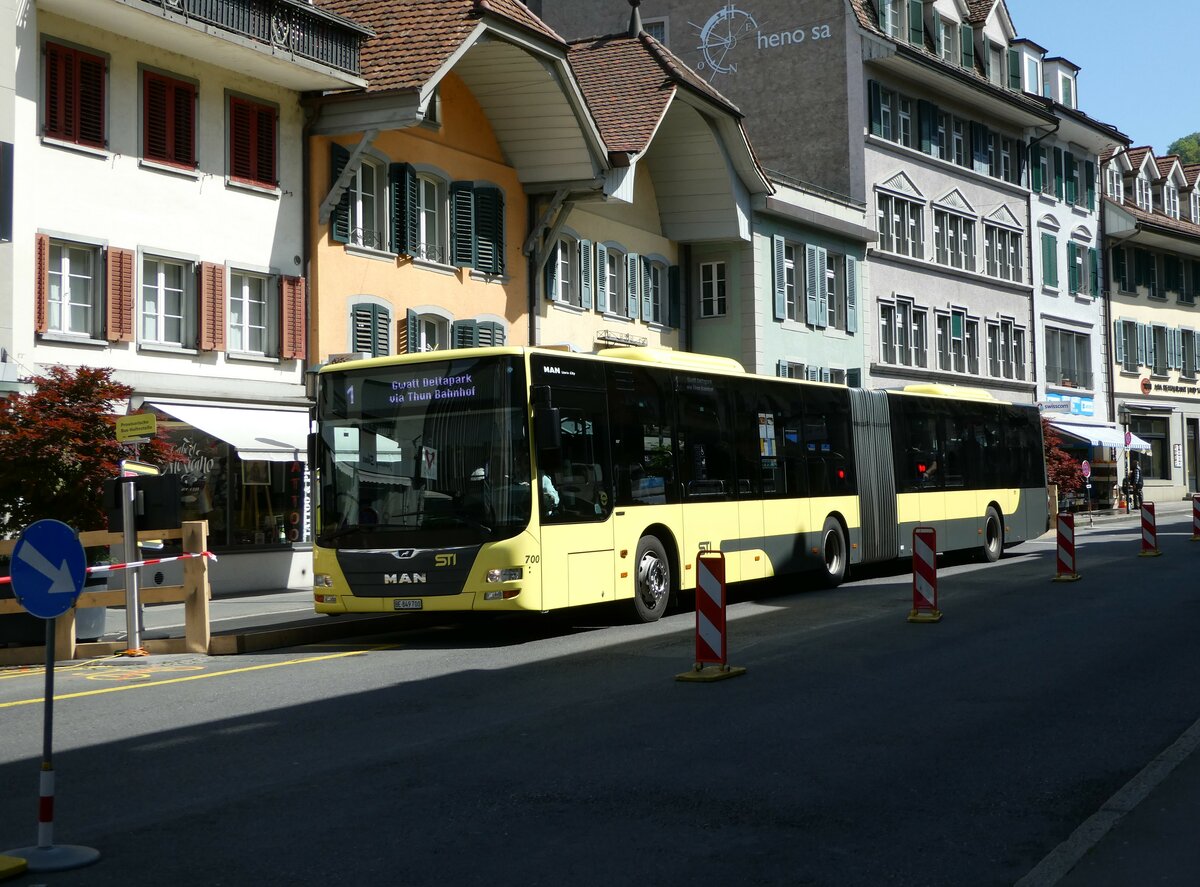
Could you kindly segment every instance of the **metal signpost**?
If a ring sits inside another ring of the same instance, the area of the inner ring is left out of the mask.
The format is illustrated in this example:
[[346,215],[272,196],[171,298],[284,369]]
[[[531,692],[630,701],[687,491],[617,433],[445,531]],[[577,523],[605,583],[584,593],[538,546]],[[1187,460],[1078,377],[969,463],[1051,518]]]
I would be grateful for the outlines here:
[[1085,480],[1085,495],[1087,499],[1089,526],[1094,526],[1092,511],[1091,492],[1092,485],[1090,481],[1091,473],[1091,469],[1090,462],[1086,459],[1081,462],[1081,473]]
[[46,653],[43,752],[41,768],[37,846],[4,851],[5,855],[26,859],[29,871],[58,871],[78,868],[95,862],[100,856],[99,851],[89,847],[53,844],[53,815],[54,781],[52,752],[55,646],[54,618],[67,612],[73,606],[83,586],[87,570],[85,553],[75,530],[60,521],[40,519],[22,532],[13,551],[10,568],[11,582],[15,597],[26,611],[46,621]]
[[[137,491],[132,479],[142,475],[159,475],[159,470],[155,466],[130,460],[122,460],[119,464],[120,478],[128,480],[122,484],[121,498],[124,562],[131,563],[139,559],[136,523],[137,517]],[[143,656],[147,653],[141,646],[140,630],[141,611],[139,589],[139,576],[137,570],[127,570],[125,575],[126,589],[126,604],[127,656]]]

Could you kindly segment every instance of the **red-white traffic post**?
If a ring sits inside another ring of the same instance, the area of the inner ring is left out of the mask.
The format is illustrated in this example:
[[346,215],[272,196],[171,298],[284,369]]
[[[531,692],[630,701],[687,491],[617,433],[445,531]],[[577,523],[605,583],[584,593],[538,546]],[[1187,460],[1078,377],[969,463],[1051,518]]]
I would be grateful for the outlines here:
[[1193,495],[1193,535],[1191,541],[1200,541],[1200,495]]
[[732,667],[727,664],[726,601],[725,559],[722,551],[701,550],[697,556],[695,659],[692,671],[677,675],[677,680],[690,681],[713,681],[744,674],[746,668]]
[[942,618],[942,613],[938,607],[937,594],[937,559],[936,530],[931,527],[916,527],[913,531],[912,549],[913,553],[913,606],[907,618],[908,622],[939,622]]
[[1076,569],[1075,535],[1074,528],[1074,515],[1065,512],[1057,514],[1057,571],[1053,581],[1076,581],[1081,578]]
[[1156,525],[1155,508],[1154,503],[1142,503],[1141,510],[1142,541],[1140,557],[1156,557],[1162,554],[1158,547]]

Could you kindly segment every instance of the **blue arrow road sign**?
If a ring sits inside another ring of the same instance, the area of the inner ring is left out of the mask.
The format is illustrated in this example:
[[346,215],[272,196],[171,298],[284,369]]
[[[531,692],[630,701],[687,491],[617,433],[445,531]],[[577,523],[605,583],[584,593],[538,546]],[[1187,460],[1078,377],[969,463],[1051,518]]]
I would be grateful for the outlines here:
[[27,527],[19,537],[11,557],[10,574],[14,594],[21,606],[32,615],[45,619],[52,619],[64,613],[72,607],[82,588],[86,577],[86,555],[75,530],[64,523],[54,520],[39,520]]

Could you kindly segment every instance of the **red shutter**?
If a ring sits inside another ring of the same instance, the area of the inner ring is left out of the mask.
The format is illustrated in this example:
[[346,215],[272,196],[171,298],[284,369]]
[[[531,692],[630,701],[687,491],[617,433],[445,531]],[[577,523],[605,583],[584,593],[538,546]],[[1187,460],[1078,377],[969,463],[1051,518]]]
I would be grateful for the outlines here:
[[280,355],[281,359],[306,359],[306,316],[305,279],[300,277],[281,276],[279,281],[281,309],[281,344]]
[[143,140],[143,153],[146,158],[158,161],[170,161],[168,125],[168,85],[166,79],[145,71],[143,85],[143,123],[144,127]]
[[54,43],[46,43],[45,48],[45,100],[43,134],[47,137],[67,139],[72,137],[64,128],[69,117],[65,111],[65,50]]
[[107,323],[106,338],[111,342],[128,342],[134,340],[134,262],[135,254],[133,250],[110,247],[107,252],[106,286],[107,292]]
[[255,137],[256,145],[256,158],[255,177],[258,182],[274,187],[277,183],[276,162],[276,141],[277,115],[275,109],[261,106],[255,109],[256,127]]
[[196,93],[195,86],[180,82],[175,84],[174,95],[173,119],[174,129],[173,160],[190,168],[196,167],[195,136],[195,111]]
[[77,53],[79,67],[78,122],[78,143],[101,148],[106,147],[105,130],[105,61],[99,57]]
[[252,114],[250,105],[242,100],[230,98],[230,174],[233,179],[252,180],[253,174],[251,119]]
[[101,57],[47,42],[45,46],[45,105],[43,131],[45,136],[100,148],[105,148],[105,88],[107,64]]
[[48,235],[38,233],[35,237],[35,329],[36,333],[45,333],[48,328],[48,271],[50,244]]
[[224,265],[205,262],[200,266],[199,331],[199,349],[206,351],[224,351],[226,346],[226,314],[225,269]]

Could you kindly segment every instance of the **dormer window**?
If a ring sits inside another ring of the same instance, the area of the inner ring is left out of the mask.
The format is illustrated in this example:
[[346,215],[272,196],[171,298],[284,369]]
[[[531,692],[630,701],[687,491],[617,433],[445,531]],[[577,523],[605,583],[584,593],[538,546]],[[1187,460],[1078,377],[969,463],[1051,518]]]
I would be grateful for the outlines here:
[[1108,196],[1119,203],[1123,203],[1123,179],[1117,163],[1115,161],[1107,166],[1106,171],[1106,192]]
[[1135,183],[1135,200],[1138,207],[1148,211],[1153,211],[1153,205],[1152,190],[1150,182],[1141,176],[1137,176]]
[[992,83],[1003,86],[1005,82],[1005,68],[1004,64],[1005,56],[1003,48],[997,44],[988,42],[988,78]]
[[947,62],[954,63],[956,55],[957,39],[955,23],[947,19],[939,19],[939,25],[940,57]]
[[1074,82],[1072,78],[1066,74],[1062,74],[1060,78],[1061,88],[1061,103],[1068,108],[1075,108],[1074,91]]
[[1190,219],[1193,223],[1200,224],[1200,192],[1194,189],[1189,196],[1189,201]]
[[1163,190],[1163,204],[1165,213],[1175,219],[1179,219],[1180,215],[1179,194],[1177,188],[1169,184],[1165,184]]
[[900,39],[902,32],[902,0],[882,0],[879,4],[879,24],[884,33],[895,39]]
[[1041,66],[1038,59],[1031,56],[1026,58],[1026,73],[1025,92],[1037,95],[1042,81]]

